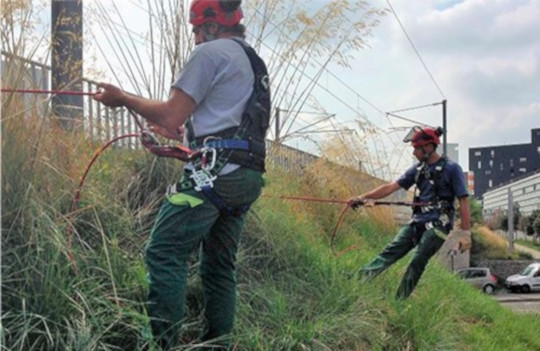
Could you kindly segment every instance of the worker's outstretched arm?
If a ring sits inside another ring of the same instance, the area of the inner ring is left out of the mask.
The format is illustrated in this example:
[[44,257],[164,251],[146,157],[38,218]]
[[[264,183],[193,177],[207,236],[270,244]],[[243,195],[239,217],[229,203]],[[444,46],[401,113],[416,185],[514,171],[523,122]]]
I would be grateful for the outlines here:
[[369,204],[369,200],[381,199],[393,193],[401,188],[397,181],[392,182],[384,184],[368,192],[358,196],[356,196],[350,199],[349,200],[348,204],[353,207],[366,204]]

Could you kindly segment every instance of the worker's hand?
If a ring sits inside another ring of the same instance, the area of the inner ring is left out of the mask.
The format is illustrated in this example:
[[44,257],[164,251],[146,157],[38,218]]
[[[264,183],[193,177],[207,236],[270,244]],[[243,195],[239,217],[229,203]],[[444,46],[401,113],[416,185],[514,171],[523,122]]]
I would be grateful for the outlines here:
[[155,123],[147,122],[148,129],[153,133],[158,134],[165,137],[166,138],[174,140],[181,141],[182,142],[184,137],[185,131],[185,127],[183,126],[178,127],[176,130],[170,130],[156,124]]
[[365,198],[366,197],[361,196],[357,196],[348,200],[348,206],[354,209],[356,209],[361,206],[368,207],[373,207],[374,205],[374,200]]
[[176,131],[178,135],[178,140],[183,141],[186,136],[186,129],[184,125],[180,125],[176,130]]
[[462,230],[458,238],[458,248],[461,253],[471,249],[472,245],[471,234],[469,230]]
[[104,83],[97,84],[98,90],[93,96],[94,100],[98,101],[109,107],[115,107],[124,106],[125,92],[119,88],[113,85]]

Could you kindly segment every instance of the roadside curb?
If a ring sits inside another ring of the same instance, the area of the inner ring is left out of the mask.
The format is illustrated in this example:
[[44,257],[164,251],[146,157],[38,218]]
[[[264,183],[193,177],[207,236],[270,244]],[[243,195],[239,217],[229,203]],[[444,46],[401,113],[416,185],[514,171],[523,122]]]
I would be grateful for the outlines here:
[[525,297],[523,298],[500,298],[499,300],[496,296],[492,296],[495,297],[493,298],[500,302],[533,302],[540,301],[540,297],[535,297],[529,298]]

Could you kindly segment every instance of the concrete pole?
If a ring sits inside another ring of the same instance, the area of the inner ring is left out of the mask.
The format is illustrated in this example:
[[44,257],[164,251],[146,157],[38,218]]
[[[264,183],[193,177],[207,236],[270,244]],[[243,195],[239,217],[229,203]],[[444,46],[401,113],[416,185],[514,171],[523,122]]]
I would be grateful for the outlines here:
[[280,142],[279,137],[280,139],[280,111],[279,107],[276,108],[275,121],[275,142],[278,143]]
[[[83,61],[83,27],[82,0],[53,0],[51,4],[51,32],[52,34],[51,79],[52,90],[82,91]],[[83,95],[65,95],[57,94],[52,99],[52,111],[60,120],[63,127],[69,130],[73,129],[74,123],[76,119],[82,120],[83,114]]]
[[513,225],[514,220],[513,207],[513,195],[510,186],[508,188],[508,233],[509,249],[510,253],[514,253],[514,237],[513,233],[514,229],[514,223]]
[[443,155],[446,156],[447,154],[447,142],[448,138],[447,123],[447,101],[446,99],[442,101],[443,117]]

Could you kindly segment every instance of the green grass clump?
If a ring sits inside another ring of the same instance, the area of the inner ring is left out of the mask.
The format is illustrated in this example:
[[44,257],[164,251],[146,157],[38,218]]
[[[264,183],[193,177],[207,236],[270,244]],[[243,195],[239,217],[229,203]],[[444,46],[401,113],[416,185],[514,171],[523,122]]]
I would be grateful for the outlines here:
[[[279,196],[292,195],[342,200],[376,186],[377,181],[365,175],[321,161],[295,175],[278,169],[269,169],[263,194],[250,212],[238,255],[238,310],[233,342],[234,350],[531,350],[540,348],[540,337],[537,331],[537,314],[516,315],[454,276],[435,261],[430,264],[412,297],[402,302],[395,301],[394,295],[407,264],[407,256],[371,283],[361,283],[354,273],[389,242],[397,229],[390,209],[382,207],[346,212],[338,229],[333,252],[330,246],[331,236],[342,210],[343,205],[286,200]],[[15,119],[9,120],[9,106],[3,106],[3,118],[2,147],[2,342],[5,350],[153,350],[145,307],[147,288],[146,272],[143,262],[143,250],[166,184],[175,181],[181,165],[173,160],[159,160],[139,150],[108,149],[90,171],[82,190],[80,207],[75,211],[72,207],[73,195],[86,165],[99,145],[74,132],[47,131],[51,126],[36,118],[32,128],[21,128]],[[201,289],[195,258],[190,271],[186,318],[181,336],[188,348],[195,344],[198,333],[203,326]],[[7,167],[6,161],[18,168]]]

